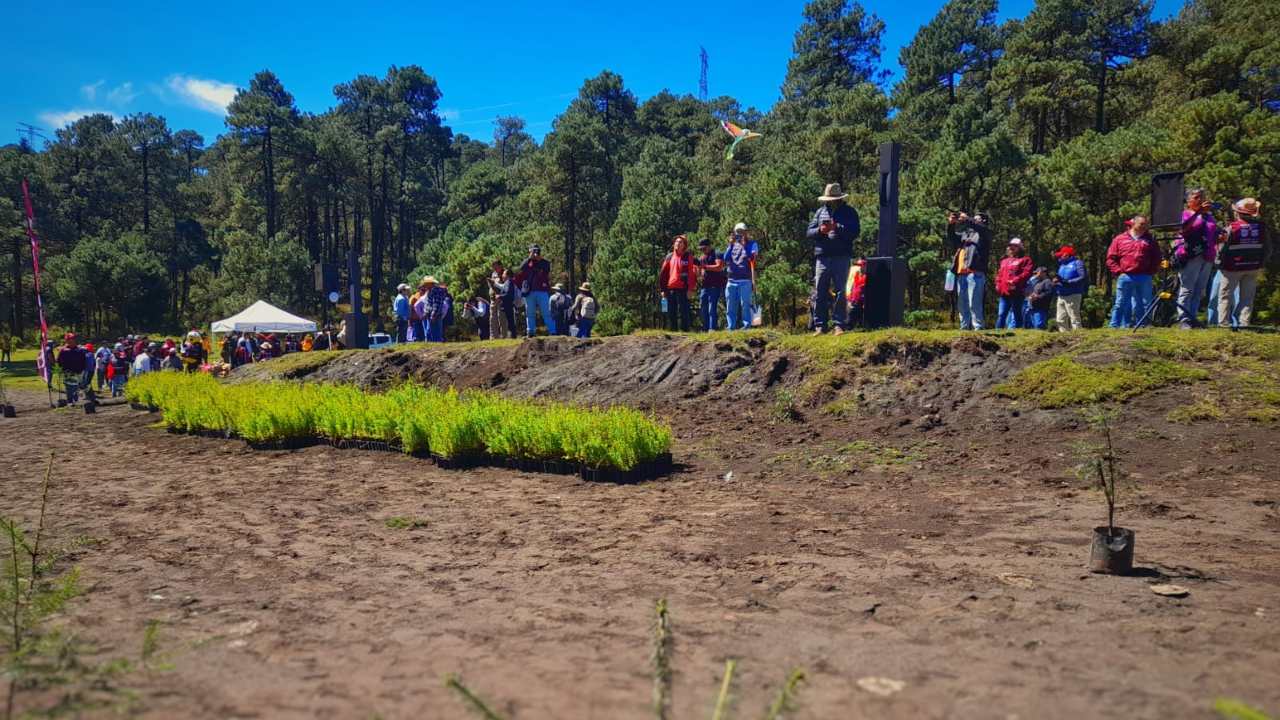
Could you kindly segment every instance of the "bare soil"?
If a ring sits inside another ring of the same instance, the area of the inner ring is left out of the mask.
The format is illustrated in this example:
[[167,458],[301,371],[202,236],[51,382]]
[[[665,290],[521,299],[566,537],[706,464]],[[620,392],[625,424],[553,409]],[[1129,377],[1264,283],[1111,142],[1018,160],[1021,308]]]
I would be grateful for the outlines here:
[[[136,656],[147,620],[163,621],[160,642],[174,669],[129,676],[145,718],[456,718],[467,712],[441,681],[454,671],[505,716],[520,718],[649,718],[651,613],[657,598],[669,599],[674,635],[675,719],[708,715],[725,658],[740,658],[738,705],[742,717],[758,717],[792,666],[807,670],[797,718],[1207,718],[1218,695],[1280,711],[1280,443],[1274,425],[1243,422],[1174,424],[1163,418],[1187,390],[1167,387],[1120,407],[1119,446],[1133,481],[1121,490],[1119,521],[1137,532],[1135,577],[1094,576],[1086,571],[1091,528],[1106,521],[1102,496],[1075,477],[1073,444],[1090,435],[1076,411],[1034,411],[989,396],[988,387],[1012,374],[1018,363],[979,342],[928,355],[872,351],[859,371],[814,381],[816,370],[769,348],[686,344],[654,350],[661,339],[639,338],[601,353],[599,346],[545,341],[429,359],[405,354],[403,378],[586,401],[624,400],[655,409],[675,426],[677,473],[636,487],[587,484],[576,478],[490,469],[451,472],[396,454],[316,447],[290,452],[258,452],[239,442],[173,435],[151,426],[159,417],[117,405],[92,415],[44,408],[44,395],[18,393],[19,419],[0,421],[0,513],[31,519],[47,452],[56,451],[51,527],[56,539],[96,538],[73,557],[88,589],[66,621],[106,656]],[[393,382],[386,368],[358,377],[332,363],[307,379]],[[843,419],[821,411],[822,403],[857,392],[860,411]],[[900,680],[904,689],[884,698],[857,684],[865,676]],[[1191,590],[1181,600],[1151,593],[1155,582],[1174,582]],[[390,529],[392,516],[426,521],[416,529]],[[798,395],[789,417],[779,404]]]

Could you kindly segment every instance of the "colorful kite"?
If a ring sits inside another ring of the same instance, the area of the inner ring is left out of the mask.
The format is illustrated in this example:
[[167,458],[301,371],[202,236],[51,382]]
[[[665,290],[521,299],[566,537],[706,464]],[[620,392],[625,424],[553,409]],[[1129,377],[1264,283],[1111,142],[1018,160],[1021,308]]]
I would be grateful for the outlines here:
[[726,153],[726,159],[729,160],[733,159],[736,148],[742,141],[749,139],[762,137],[762,134],[746,129],[741,128],[730,122],[726,121],[721,121],[721,126],[730,136],[734,138]]

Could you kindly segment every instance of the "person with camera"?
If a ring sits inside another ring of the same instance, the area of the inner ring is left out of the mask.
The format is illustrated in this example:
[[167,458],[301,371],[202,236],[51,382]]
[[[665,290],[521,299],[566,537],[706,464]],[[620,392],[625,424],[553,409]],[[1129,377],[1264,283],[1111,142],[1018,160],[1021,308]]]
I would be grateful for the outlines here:
[[985,274],[988,267],[991,242],[990,217],[979,211],[971,217],[963,212],[951,211],[947,218],[947,243],[953,254],[952,271],[956,278],[957,306],[961,330],[982,330],[984,325],[983,297],[985,285]]
[[1088,287],[1088,276],[1083,261],[1077,256],[1073,247],[1067,244],[1054,253],[1060,264],[1054,284],[1057,300],[1057,309],[1056,316],[1058,331],[1062,332],[1083,329],[1081,314],[1082,301]]
[[[492,273],[488,280],[491,293],[493,312],[493,317],[505,320],[506,333],[505,337],[512,338],[516,337],[515,307],[520,298],[510,270],[505,268],[500,260],[495,259],[491,265]],[[501,323],[495,320],[491,326],[491,337],[500,338],[504,337]]]
[[537,317],[534,312],[540,312],[549,335],[556,335],[556,322],[551,313],[550,300],[550,285],[551,265],[549,261],[542,257],[540,246],[532,245],[529,249],[529,255],[515,276],[514,281],[525,300],[527,337],[535,337],[537,330]]
[[1106,255],[1106,266],[1116,279],[1114,304],[1110,319],[1110,328],[1131,328],[1142,318],[1153,298],[1153,275],[1159,270],[1163,255],[1159,246],[1148,231],[1149,223],[1145,215],[1136,215],[1127,224],[1127,229],[1112,240]]
[[1026,255],[1023,241],[1016,237],[1010,240],[1006,251],[1006,255],[1001,261],[997,272],[996,289],[999,299],[996,329],[1018,329],[1024,326],[1024,317],[1025,287],[1032,274],[1034,265],[1032,259]]
[[1032,329],[1047,330],[1050,309],[1054,302],[1055,296],[1055,288],[1053,280],[1047,268],[1042,266],[1037,268],[1026,286],[1025,326]]
[[[841,335],[847,327],[847,300],[845,290],[852,261],[854,243],[860,234],[860,219],[857,211],[845,202],[849,194],[843,193],[840,183],[829,183],[818,200],[822,204],[815,213],[808,227],[806,237],[814,243],[814,335],[824,334],[829,321],[834,326],[833,334]],[[834,294],[834,309],[830,308]]]
[[745,223],[738,221],[728,239],[728,244],[722,255],[727,281],[725,289],[726,319],[726,329],[731,330],[750,329],[752,322],[755,270],[759,248],[757,241],[751,240]]
[[699,313],[703,332],[718,330],[719,305],[727,283],[724,259],[713,249],[711,241],[707,238],[703,238],[698,241],[699,254],[693,259],[702,277],[699,295]]
[[673,250],[664,259],[659,272],[659,289],[666,302],[669,329],[673,331],[689,331],[691,324],[691,301],[697,288],[697,266],[689,250],[686,236],[682,234],[676,236],[673,242]]
[[[1217,303],[1220,327],[1232,327],[1233,311],[1238,319],[1238,326],[1247,327],[1251,324],[1252,306],[1257,287],[1257,280],[1267,256],[1267,229],[1260,219],[1261,203],[1254,198],[1249,197],[1240,200],[1233,204],[1235,219],[1230,225],[1224,245],[1219,248],[1222,278],[1218,296],[1209,300]],[[1232,308],[1233,298],[1236,302]]]
[[1179,309],[1179,324],[1182,329],[1190,329],[1196,325],[1199,306],[1214,269],[1218,231],[1206,191],[1202,188],[1195,188],[1188,191],[1186,197],[1186,209],[1182,212],[1181,231],[1173,243],[1173,265],[1179,272],[1180,286],[1177,301]]

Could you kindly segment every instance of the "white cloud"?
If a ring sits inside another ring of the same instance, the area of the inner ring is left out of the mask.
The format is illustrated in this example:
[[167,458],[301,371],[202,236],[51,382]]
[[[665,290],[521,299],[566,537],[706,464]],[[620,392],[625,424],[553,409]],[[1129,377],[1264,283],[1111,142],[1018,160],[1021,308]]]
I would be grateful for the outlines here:
[[182,102],[200,109],[225,116],[227,106],[234,99],[237,89],[235,85],[215,80],[204,79],[178,74],[169,77],[166,82],[167,88],[179,97]]
[[457,120],[460,116],[461,112],[456,109],[448,108],[450,109],[443,109],[438,113],[442,120],[449,122]]
[[83,97],[90,102],[94,101],[98,90],[100,88],[105,84],[105,80],[100,80],[80,87],[80,90]]
[[107,102],[116,105],[126,105],[132,102],[139,94],[134,88],[132,82],[124,82],[107,92],[106,97]]
[[105,114],[110,116],[114,119],[119,119],[115,114],[105,110],[76,108],[62,111],[45,111],[38,115],[39,121],[53,129],[60,129],[83,117],[94,114]]

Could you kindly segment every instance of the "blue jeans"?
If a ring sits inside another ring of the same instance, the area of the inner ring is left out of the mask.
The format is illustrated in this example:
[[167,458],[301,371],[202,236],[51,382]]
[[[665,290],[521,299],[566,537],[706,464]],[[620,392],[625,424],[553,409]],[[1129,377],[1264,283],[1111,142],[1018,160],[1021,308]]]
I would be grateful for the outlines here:
[[556,326],[550,310],[549,295],[548,291],[533,291],[525,295],[524,299],[526,311],[526,323],[527,335],[531,337],[535,335],[537,330],[537,322],[535,311],[540,312],[547,329],[549,335],[554,335],[556,331]]
[[1116,281],[1116,294],[1110,321],[1110,328],[1132,328],[1145,312],[1153,297],[1153,281],[1151,275],[1127,274],[1119,275]]
[[64,376],[64,387],[67,401],[70,405],[78,402],[79,394],[79,381],[78,376],[70,378]]
[[995,326],[996,329],[1017,329],[1023,326],[1023,314],[1024,298],[1020,296],[1010,297],[1000,296],[998,304],[998,314]]
[[728,330],[748,329],[751,325],[752,315],[753,293],[752,281],[748,279],[729,279],[726,289],[726,313]]
[[1195,256],[1179,272],[1180,286],[1177,298],[1179,305],[1187,310],[1179,309],[1179,320],[1181,325],[1188,326],[1194,322],[1198,313],[1199,307],[1214,269],[1212,263],[1206,261],[1203,256]]
[[1048,310],[1031,307],[1027,310],[1026,321],[1026,327],[1043,330],[1047,330],[1048,314]]
[[111,397],[119,397],[124,394],[124,390],[127,380],[127,376],[117,375],[111,379]]
[[703,331],[713,331],[718,329],[718,320],[719,304],[725,288],[715,287],[703,287],[700,292],[700,314]]
[[443,318],[433,319],[429,319],[424,320],[426,327],[425,338],[427,342],[444,342],[443,327]]
[[981,273],[958,274],[957,279],[958,312],[961,330],[983,330],[983,293],[985,282],[985,275]]
[[[1219,289],[1224,275],[1220,270],[1215,272],[1210,285],[1207,308],[1207,325],[1213,327],[1219,324],[1218,306],[1219,302]],[[1233,295],[1231,303],[1232,310],[1231,327],[1239,327],[1240,297],[1238,286]]]
[[577,322],[577,333],[576,337],[581,338],[589,338],[591,335],[591,330],[594,323],[594,318],[579,318]]
[[[816,296],[814,312],[814,327],[818,330],[824,330],[828,323],[829,315],[831,324],[843,330],[847,325],[847,299],[845,291],[852,258],[845,256],[830,257],[822,256],[815,259],[814,288]],[[835,294],[834,308],[831,307],[831,297],[833,289]]]

